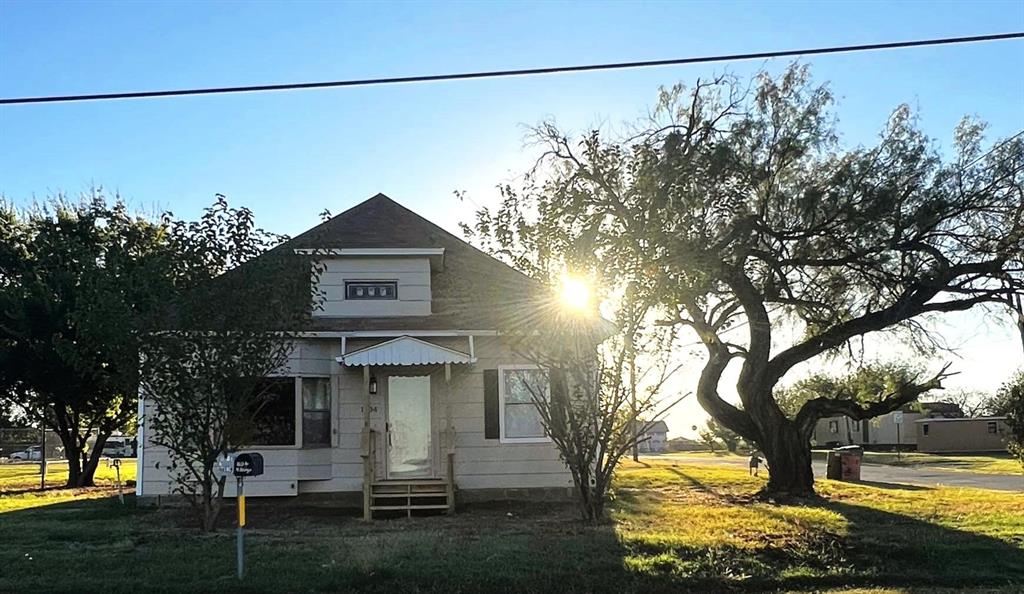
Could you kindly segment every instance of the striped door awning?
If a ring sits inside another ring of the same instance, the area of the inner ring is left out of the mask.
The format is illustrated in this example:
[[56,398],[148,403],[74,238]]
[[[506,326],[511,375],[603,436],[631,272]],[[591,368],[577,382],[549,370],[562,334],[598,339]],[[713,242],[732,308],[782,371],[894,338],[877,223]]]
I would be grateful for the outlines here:
[[474,359],[469,354],[408,336],[403,336],[345,354],[337,358],[337,362],[347,366],[384,365],[423,365],[453,363],[474,363]]

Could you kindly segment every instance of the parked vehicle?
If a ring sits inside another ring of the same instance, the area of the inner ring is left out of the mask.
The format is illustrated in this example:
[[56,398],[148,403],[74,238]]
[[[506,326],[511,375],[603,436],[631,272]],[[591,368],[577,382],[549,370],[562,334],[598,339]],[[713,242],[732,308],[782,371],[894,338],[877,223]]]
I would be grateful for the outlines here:
[[115,458],[127,457],[131,457],[135,456],[135,438],[130,436],[112,436],[107,439],[104,445],[102,452],[103,456]]
[[30,446],[24,450],[11,453],[9,457],[10,460],[33,461],[37,461],[42,459],[42,453],[41,446]]

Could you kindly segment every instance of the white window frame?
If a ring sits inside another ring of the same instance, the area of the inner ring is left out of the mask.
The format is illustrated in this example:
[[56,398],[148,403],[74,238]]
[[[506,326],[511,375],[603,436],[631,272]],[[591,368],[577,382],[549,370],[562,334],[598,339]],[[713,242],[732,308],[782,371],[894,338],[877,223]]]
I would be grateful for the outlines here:
[[[516,444],[535,443],[549,443],[552,441],[550,436],[546,434],[547,430],[545,426],[545,435],[538,437],[507,437],[505,423],[505,370],[537,370],[541,369],[539,366],[530,364],[517,364],[515,365],[498,365],[498,372],[499,435],[500,443]],[[548,390],[548,396],[550,399],[550,384]]]
[[[295,428],[293,444],[275,445],[253,445],[248,449],[275,450],[312,450],[332,448],[336,447],[335,439],[336,431],[336,400],[334,390],[334,380],[328,374],[300,374],[282,373],[269,375],[264,379],[285,378],[293,379],[295,411]],[[330,399],[331,435],[330,445],[305,447],[303,443],[303,409],[302,389],[301,385],[303,378],[322,379],[329,380]]]

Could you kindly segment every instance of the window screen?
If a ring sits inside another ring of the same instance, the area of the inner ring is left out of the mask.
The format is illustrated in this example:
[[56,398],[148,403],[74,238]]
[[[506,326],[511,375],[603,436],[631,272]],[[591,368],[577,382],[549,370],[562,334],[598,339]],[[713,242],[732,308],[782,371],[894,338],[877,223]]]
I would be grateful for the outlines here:
[[540,369],[501,369],[504,413],[504,437],[512,439],[521,438],[542,438],[546,435],[540,414],[534,402],[534,396],[545,399],[549,398],[550,391],[546,377]]
[[303,447],[329,447],[331,443],[331,422],[330,415],[331,409],[330,380],[326,378],[302,378],[301,382],[303,409]]

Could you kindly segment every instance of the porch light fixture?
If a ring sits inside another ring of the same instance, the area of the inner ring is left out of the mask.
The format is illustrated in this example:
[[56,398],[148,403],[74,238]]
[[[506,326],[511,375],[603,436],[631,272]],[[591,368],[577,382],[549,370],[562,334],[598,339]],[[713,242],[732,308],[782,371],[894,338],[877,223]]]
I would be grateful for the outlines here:
[[370,378],[368,387],[369,393],[374,395],[377,394],[377,380],[375,376],[371,376]]

